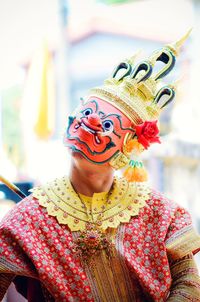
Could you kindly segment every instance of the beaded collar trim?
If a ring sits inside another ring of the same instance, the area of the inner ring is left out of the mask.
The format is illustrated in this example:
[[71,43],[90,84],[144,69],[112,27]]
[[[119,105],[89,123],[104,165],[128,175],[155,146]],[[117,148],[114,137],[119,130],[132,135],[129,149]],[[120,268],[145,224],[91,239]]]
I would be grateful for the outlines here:
[[91,203],[90,207],[85,205],[73,188],[68,177],[64,177],[50,182],[43,186],[32,189],[33,195],[38,200],[40,205],[46,208],[49,215],[56,217],[59,223],[62,224],[68,225],[71,231],[80,231],[85,230],[88,223],[92,223],[98,225],[102,230],[106,230],[108,227],[117,228],[120,223],[129,222],[131,217],[138,215],[140,209],[146,205],[146,201],[149,199],[150,189],[142,184],[129,183],[123,178],[115,178],[114,181],[113,186],[109,194],[107,199],[103,198],[97,198],[95,202]]

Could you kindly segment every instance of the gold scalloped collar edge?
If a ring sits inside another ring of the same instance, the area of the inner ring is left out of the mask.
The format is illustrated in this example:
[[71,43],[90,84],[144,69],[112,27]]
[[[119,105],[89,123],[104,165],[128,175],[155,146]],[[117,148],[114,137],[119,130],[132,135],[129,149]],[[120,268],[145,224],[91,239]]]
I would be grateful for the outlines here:
[[[123,178],[115,178],[114,180],[112,192],[108,195],[108,199],[105,204],[99,203],[99,207],[97,206],[89,211],[88,211],[78,195],[73,188],[68,177],[64,175],[64,177],[57,179],[42,186],[33,188],[31,191],[33,196],[38,200],[39,204],[47,209],[48,215],[56,217],[59,224],[68,225],[71,231],[81,231],[85,229],[87,223],[97,223],[101,229],[105,230],[110,227],[113,228],[117,228],[120,223],[126,223],[130,221],[131,217],[138,215],[140,209],[146,206],[146,202],[150,197],[151,190],[147,185],[143,184],[129,183]],[[102,219],[99,219],[100,215]]]

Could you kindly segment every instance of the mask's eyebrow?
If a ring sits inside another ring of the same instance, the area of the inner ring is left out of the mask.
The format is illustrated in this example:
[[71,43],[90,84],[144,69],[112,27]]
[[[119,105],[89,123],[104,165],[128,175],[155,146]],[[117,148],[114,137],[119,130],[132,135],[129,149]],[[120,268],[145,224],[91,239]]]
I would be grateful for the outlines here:
[[122,125],[122,123],[121,116],[117,114],[107,114],[109,115],[105,115],[101,118],[105,119],[109,117],[113,117],[112,116],[117,118],[119,120],[120,126],[122,130],[128,130],[134,133],[135,133],[135,130],[132,128],[124,128]]
[[105,115],[106,114],[102,112],[102,111],[98,112],[100,113],[100,112],[104,114],[103,118],[102,116],[103,120],[104,119],[108,117],[113,116],[118,117],[116,118],[121,119],[121,116],[117,114],[111,114],[113,113],[106,115]]
[[101,118],[105,118],[106,115],[105,114],[103,111],[99,111],[98,114],[100,117]]
[[84,104],[85,105],[89,105],[90,103],[94,103],[95,105],[95,114],[98,110],[98,106],[99,108],[98,103],[96,100],[91,100],[93,101],[90,101]]

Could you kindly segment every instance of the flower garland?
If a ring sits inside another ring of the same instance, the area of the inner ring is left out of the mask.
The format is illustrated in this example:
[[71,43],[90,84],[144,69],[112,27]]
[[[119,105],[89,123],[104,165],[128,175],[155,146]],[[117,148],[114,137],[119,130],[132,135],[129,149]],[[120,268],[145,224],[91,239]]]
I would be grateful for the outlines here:
[[143,151],[144,149],[148,149],[151,144],[154,143],[161,143],[160,139],[158,135],[159,134],[159,130],[157,124],[157,120],[153,121],[145,121],[145,122],[135,126],[135,134],[133,138],[127,142],[126,146],[125,147],[125,152],[131,155],[131,153],[133,158],[130,159],[128,167],[124,172],[123,174],[126,179],[130,182],[142,182],[147,181],[147,172],[144,167],[142,162],[138,157]]

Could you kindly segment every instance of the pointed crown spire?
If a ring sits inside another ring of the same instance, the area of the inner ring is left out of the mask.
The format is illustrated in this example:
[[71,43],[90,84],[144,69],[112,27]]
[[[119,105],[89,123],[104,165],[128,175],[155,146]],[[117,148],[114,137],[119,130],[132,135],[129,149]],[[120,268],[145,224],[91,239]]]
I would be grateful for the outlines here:
[[[170,73],[175,64],[176,57],[179,53],[181,47],[190,34],[191,28],[183,37],[176,42],[165,46],[161,49],[156,51],[148,58],[134,65],[135,56],[125,60],[116,66],[110,78],[106,79],[103,86],[94,88],[90,90],[90,96],[97,96],[116,107],[128,116],[136,125],[148,120],[153,120],[157,119],[162,109],[172,101],[175,95],[175,85],[170,85],[170,84],[160,87],[160,80]],[[154,67],[157,62],[162,62],[162,68],[159,70],[154,72]]]

